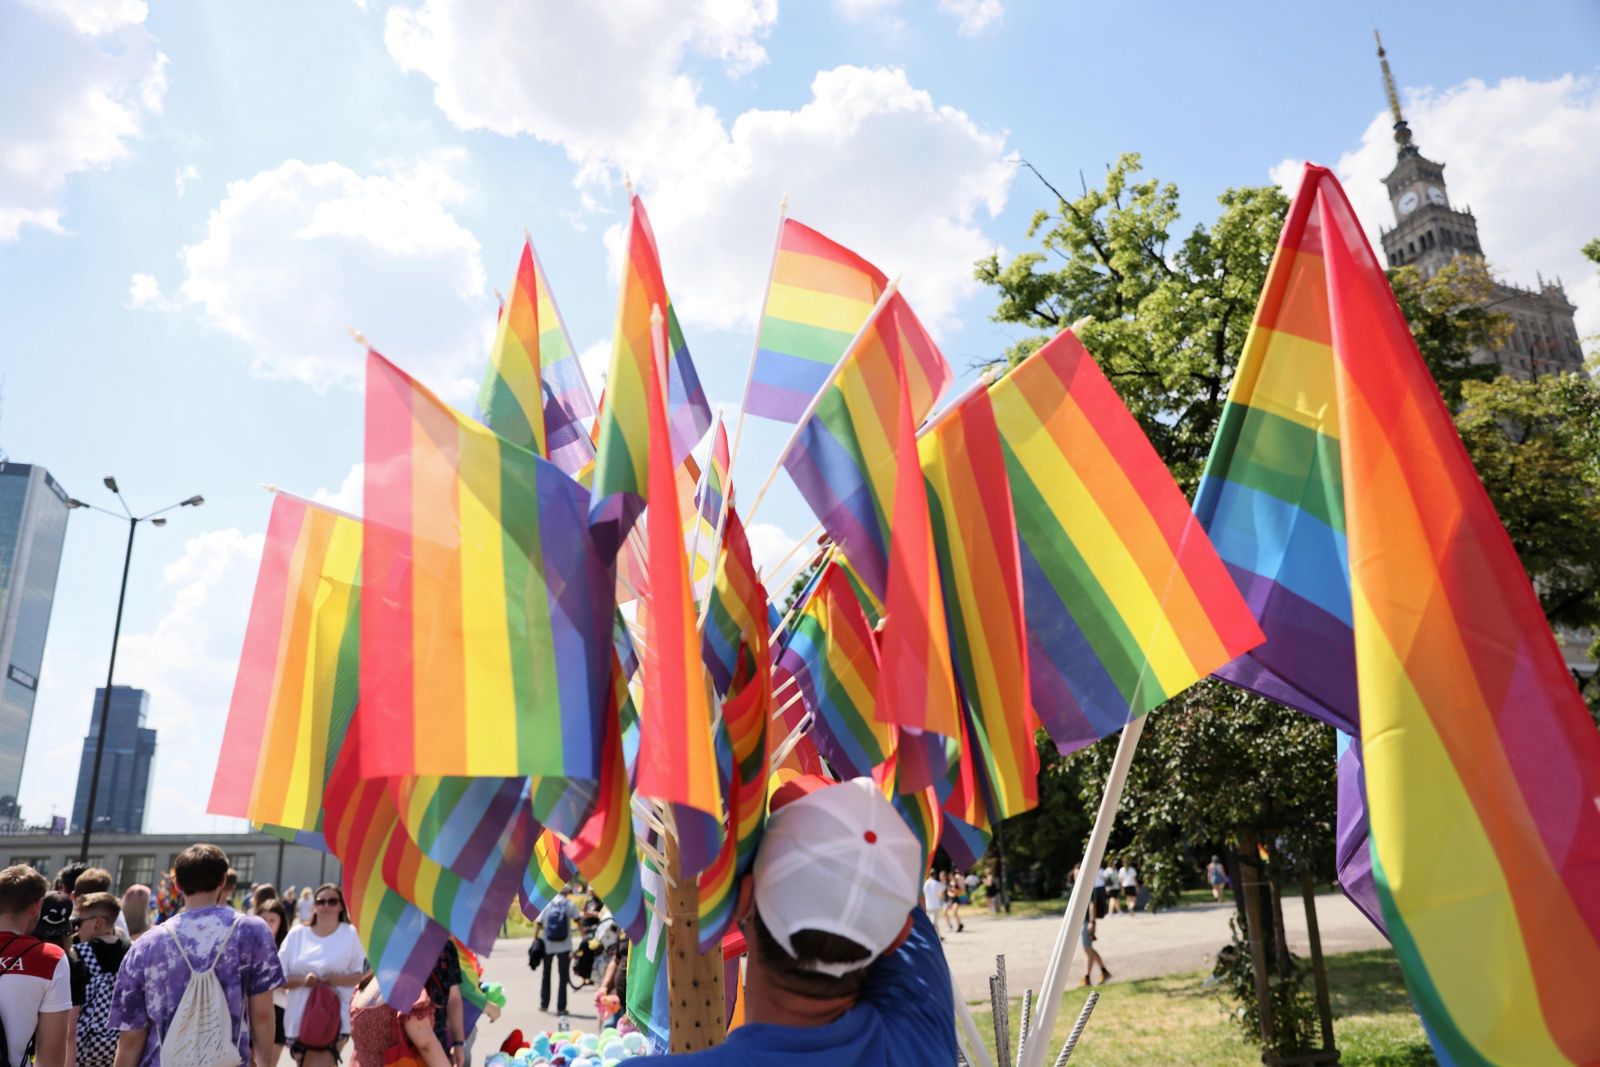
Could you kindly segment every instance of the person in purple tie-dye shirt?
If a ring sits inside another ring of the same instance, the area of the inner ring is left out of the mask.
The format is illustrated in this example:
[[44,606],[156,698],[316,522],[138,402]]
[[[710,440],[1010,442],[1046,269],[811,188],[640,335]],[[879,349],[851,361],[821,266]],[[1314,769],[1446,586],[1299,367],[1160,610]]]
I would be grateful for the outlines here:
[[212,966],[223,988],[242,1065],[264,1067],[273,1047],[274,1023],[272,991],[285,983],[273,935],[261,918],[238,913],[226,905],[224,897],[229,860],[220,847],[200,843],[183,850],[174,863],[174,878],[185,902],[182,911],[134,943],[119,969],[110,1016],[111,1026],[120,1031],[114,1067],[160,1067],[161,1046],[194,969],[201,972]]

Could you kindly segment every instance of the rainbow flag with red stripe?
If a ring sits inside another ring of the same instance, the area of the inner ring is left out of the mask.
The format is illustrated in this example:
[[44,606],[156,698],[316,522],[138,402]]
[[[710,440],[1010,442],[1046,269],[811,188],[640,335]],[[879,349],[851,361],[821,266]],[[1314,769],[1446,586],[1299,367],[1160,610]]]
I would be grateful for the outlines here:
[[502,308],[487,370],[477,399],[482,421],[501,437],[551,461],[573,476],[594,461],[594,450],[585,425],[597,412],[531,240],[525,240],[507,305]]
[[918,442],[922,472],[925,479],[949,627],[950,651],[969,721],[963,724],[962,752],[968,760],[981,759],[991,786],[995,820],[1016,815],[1037,806],[1038,755],[1033,738],[1039,723],[1032,707],[1017,535],[1004,455],[989,396],[981,388],[944,416]]
[[902,368],[912,424],[921,423],[951,380],[951,369],[903,297],[897,293],[884,303],[856,344],[845,357],[832,383],[822,392],[813,411],[798,428],[793,445],[781,461],[800,492],[876,599],[882,600],[888,584],[890,531],[895,489],[896,453]]
[[696,508],[701,518],[715,530],[721,519],[725,497],[730,490],[730,448],[725,425],[719,415],[716,425],[704,478],[696,493]]
[[324,785],[338,751],[328,738],[342,736],[354,706],[359,634],[355,604],[361,581],[362,524],[358,520],[287,494],[275,493],[208,810],[277,826],[297,834],[321,830]]
[[868,261],[816,231],[792,219],[783,220],[775,263],[758,336],[758,347],[745,400],[745,411],[786,423],[798,422],[887,286],[887,278]]
[[365,776],[430,775],[600,777],[600,723],[609,684],[613,576],[587,533],[587,493],[559,469],[458,414],[377,353],[368,353],[361,711]]
[[[711,863],[720,848],[724,798],[718,784],[709,702],[695,619],[664,394],[656,360],[645,363],[649,423],[648,502],[645,521],[650,590],[640,598],[646,636],[643,658],[643,703],[635,791],[640,795],[671,806],[678,839],[683,877],[693,877]],[[663,338],[657,334],[656,347],[663,348]]]
[[[1592,1063],[1600,1060],[1600,1019],[1593,994],[1600,970],[1600,742],[1509,539],[1480,483],[1354,212],[1331,172],[1309,165],[1290,211],[1230,398],[1230,410],[1208,468],[1210,514],[1221,536],[1252,528],[1251,511],[1227,502],[1230,491],[1249,489],[1260,499],[1253,526],[1262,549],[1284,541],[1276,490],[1316,469],[1324,497],[1343,503],[1337,517],[1327,508],[1321,544],[1347,542],[1349,618],[1371,836],[1372,869],[1384,918],[1412,996],[1441,1060],[1456,1063]],[[1270,672],[1326,706],[1349,685],[1311,657],[1338,653],[1337,643],[1299,643],[1283,630],[1292,601],[1280,592],[1267,625]],[[1296,565],[1252,570],[1339,620],[1337,589],[1304,584],[1304,567],[1327,561],[1308,537],[1285,549],[1304,552]],[[1284,479],[1265,479],[1267,433],[1299,447],[1285,451]],[[1315,497],[1289,502],[1311,511]]]
[[1262,636],[1248,608],[1173,479],[1138,424],[1077,338],[1066,330],[989,387],[989,394],[1006,461],[1019,545],[1032,701],[1041,722],[1064,753],[1111,733],[1261,642]]
[[651,309],[658,306],[665,316],[668,336],[668,371],[665,386],[670,448],[664,452],[669,471],[686,457],[711,425],[711,412],[665,286],[656,242],[641,198],[632,197],[627,246],[604,405],[599,417],[598,452],[592,490],[591,516],[600,545],[614,555],[645,503],[652,459],[650,397],[655,373],[652,354]]
[[540,829],[523,877],[520,899],[521,910],[530,921],[536,921],[540,913],[573,878],[575,869],[560,838],[548,829]]
[[729,508],[717,573],[712,588],[701,650],[719,696],[723,698],[721,719],[715,731],[719,781],[727,807],[722,844],[717,856],[699,876],[699,940],[702,953],[719,943],[731,920],[740,880],[752,866],[766,811],[769,750],[767,724],[773,710],[773,697],[766,589],[759,582],[746,535],[736,512]]

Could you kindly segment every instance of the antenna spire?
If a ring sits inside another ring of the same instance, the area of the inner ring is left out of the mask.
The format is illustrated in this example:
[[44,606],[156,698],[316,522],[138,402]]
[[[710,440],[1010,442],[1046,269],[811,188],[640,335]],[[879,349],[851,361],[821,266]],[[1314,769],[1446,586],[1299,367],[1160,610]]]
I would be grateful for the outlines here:
[[1402,154],[1413,153],[1417,150],[1412,144],[1412,135],[1402,113],[1400,101],[1396,86],[1378,30],[1374,28],[1374,34],[1377,45],[1377,54],[1380,62],[1388,105],[1394,120],[1394,138]]

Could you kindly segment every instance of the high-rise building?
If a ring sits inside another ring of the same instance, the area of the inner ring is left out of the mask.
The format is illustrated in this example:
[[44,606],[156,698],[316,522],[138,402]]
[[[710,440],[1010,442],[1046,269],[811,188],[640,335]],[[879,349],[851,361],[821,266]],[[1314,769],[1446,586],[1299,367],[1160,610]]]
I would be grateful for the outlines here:
[[0,670],[5,671],[0,690],[0,824],[10,824],[21,818],[17,802],[67,523],[67,494],[43,467],[0,460]]
[[[1427,277],[1458,256],[1483,257],[1476,218],[1469,208],[1457,208],[1450,201],[1444,177],[1445,165],[1422,157],[1402,112],[1398,95],[1381,40],[1377,49],[1392,117],[1398,158],[1393,169],[1384,179],[1397,224],[1381,232],[1381,242],[1389,267],[1414,265]],[[1536,289],[1494,280],[1492,293],[1483,305],[1510,316],[1514,330],[1503,348],[1474,352],[1475,362],[1497,364],[1503,373],[1520,378],[1582,370],[1584,362],[1575,321],[1575,309],[1559,280],[1552,282],[1540,277]]]
[[[143,831],[151,784],[151,769],[156,747],[157,731],[145,726],[150,698],[146,691],[116,684],[111,689],[110,709],[95,806],[94,831],[139,833]],[[71,823],[72,833],[83,830],[105,695],[105,688],[98,688],[82,754]]]

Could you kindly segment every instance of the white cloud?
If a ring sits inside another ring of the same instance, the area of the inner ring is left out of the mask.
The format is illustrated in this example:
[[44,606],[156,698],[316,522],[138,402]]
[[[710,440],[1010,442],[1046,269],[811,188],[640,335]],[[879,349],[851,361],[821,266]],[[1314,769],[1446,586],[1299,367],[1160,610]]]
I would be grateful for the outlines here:
[[964,36],[974,36],[1001,18],[1003,11],[1002,0],[939,0],[940,9],[960,19],[957,31]]
[[191,163],[182,166],[176,169],[174,179],[175,188],[178,196],[183,196],[187,190],[188,185],[200,178],[200,173],[197,167]]
[[76,0],[56,5],[30,0],[27,7],[13,10],[0,37],[0,99],[9,103],[0,113],[0,241],[15,240],[25,225],[63,233],[63,198],[70,175],[108,167],[127,158],[149,115],[159,112],[166,86],[166,59],[144,26],[145,4],[140,0]]
[[[568,7],[534,13],[484,0],[424,0],[419,6],[390,9],[385,41],[397,64],[432,79],[439,108],[459,127],[528,136],[562,146],[577,168],[575,183],[587,198],[612,189],[626,170],[647,196],[675,305],[690,326],[726,328],[750,325],[758,312],[778,200],[787,192],[794,214],[875,260],[887,272],[906,271],[905,289],[929,323],[948,322],[960,300],[977,289],[971,262],[994,247],[978,223],[979,212],[996,213],[1004,203],[1015,168],[1003,138],[913,86],[902,70],[845,66],[816,74],[810,100],[795,110],[748,110],[728,121],[703,101],[684,64],[696,53],[720,59],[735,74],[762,60],[760,40],[777,16],[774,3],[739,0],[683,6],[659,0]],[[620,254],[620,225],[606,235],[615,263]]]
[[[479,242],[453,215],[451,209],[466,193],[453,174],[460,154],[446,153],[406,164],[391,161],[372,174],[360,174],[339,163],[310,164],[292,159],[250,178],[229,183],[224,198],[210,216],[205,238],[182,251],[186,274],[180,292],[212,324],[250,345],[256,372],[267,378],[299,380],[318,387],[360,380],[364,357],[346,327],[360,328],[373,345],[452,400],[472,394],[471,375],[487,350],[494,323]],[[426,294],[426,299],[396,299],[396,294]]]
[[312,501],[357,517],[362,514],[364,485],[365,463],[358,462],[353,465],[337,489],[319,488],[312,496]]
[[787,578],[799,570],[805,549],[790,554],[795,545],[796,537],[774,523],[756,522],[746,527],[746,533],[751,549],[752,559],[764,582],[769,584],[769,593],[774,595],[778,592],[770,583],[781,578]]
[[[1453,206],[1471,208],[1478,222],[1481,245],[1493,269],[1504,279],[1532,287],[1541,272],[1546,279],[1562,276],[1569,299],[1578,305],[1579,335],[1600,331],[1600,281],[1592,264],[1580,257],[1579,247],[1600,232],[1600,196],[1596,196],[1596,175],[1600,173],[1600,78],[1568,75],[1545,82],[1509,77],[1493,85],[1474,79],[1444,90],[1407,90],[1404,111],[1416,144],[1426,157],[1446,164],[1447,191]],[[1379,227],[1393,225],[1394,217],[1381,181],[1396,161],[1391,119],[1385,111],[1374,117],[1357,147],[1342,154],[1333,166],[1377,249]],[[1299,163],[1284,160],[1271,175],[1292,192],[1298,181]]]
[[850,21],[858,21],[871,17],[884,15],[900,6],[901,0],[834,0],[834,7],[841,16]]
[[[659,171],[647,201],[675,305],[686,321],[723,330],[751,325],[759,311],[779,199],[787,193],[792,215],[852,247],[891,275],[904,271],[903,288],[930,327],[950,322],[960,301],[977,290],[971,264],[994,247],[979,225],[979,214],[995,215],[1002,209],[1016,167],[1001,135],[982,130],[962,111],[935,103],[929,94],[912,86],[902,70],[846,66],[818,73],[811,84],[812,99],[797,110],[748,110],[737,117],[714,158]],[[620,263],[621,226],[607,232],[614,262]]]
[[152,274],[142,273],[133,273],[130,279],[129,296],[125,306],[131,309],[171,310],[176,304],[162,293],[158,280]]

